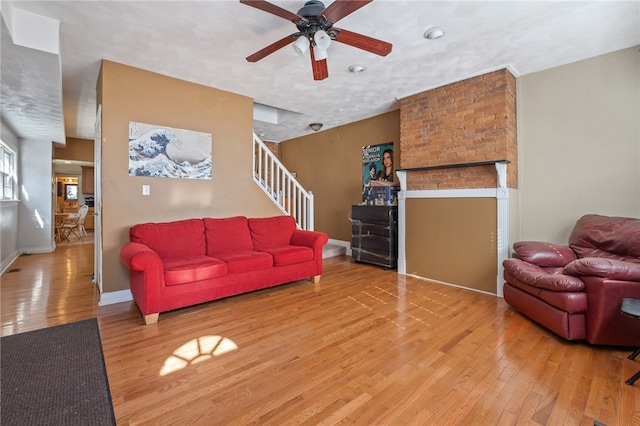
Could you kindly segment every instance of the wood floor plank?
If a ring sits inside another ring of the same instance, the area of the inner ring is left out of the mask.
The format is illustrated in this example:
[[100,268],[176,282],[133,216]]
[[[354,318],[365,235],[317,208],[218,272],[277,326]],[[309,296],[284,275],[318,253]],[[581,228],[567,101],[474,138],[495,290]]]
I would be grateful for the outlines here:
[[302,281],[161,314],[158,323],[147,327],[133,301],[98,307],[99,293],[91,280],[93,256],[92,244],[60,246],[54,253],[21,256],[1,278],[0,292],[2,336],[94,317],[98,320],[117,425],[240,425],[255,424],[288,425],[354,424],[358,425],[491,424],[565,425],[592,424],[595,419],[610,426],[640,425],[640,387],[623,384],[640,366],[640,362],[626,359],[630,348],[597,347],[578,342],[566,342],[511,309],[502,299],[387,271],[375,266],[354,263],[346,256],[326,260],[321,283]]

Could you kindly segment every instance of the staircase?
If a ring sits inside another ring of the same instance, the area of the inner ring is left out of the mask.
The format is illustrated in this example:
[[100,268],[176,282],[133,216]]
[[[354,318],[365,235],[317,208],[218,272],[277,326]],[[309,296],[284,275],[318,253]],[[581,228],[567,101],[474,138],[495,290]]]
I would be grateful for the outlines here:
[[[279,208],[283,213],[294,217],[299,229],[314,230],[314,197],[310,191],[306,191],[258,136],[254,132],[253,143],[254,156],[253,163],[253,178],[256,183]],[[329,242],[323,248],[323,258],[327,258],[344,255],[347,251],[346,247]]]
[[282,164],[279,160],[254,132],[253,139],[253,148],[254,152],[253,165],[253,178],[256,183],[279,208],[285,214],[294,217],[299,228],[305,230],[314,230],[314,199],[312,193],[305,190],[295,178]]

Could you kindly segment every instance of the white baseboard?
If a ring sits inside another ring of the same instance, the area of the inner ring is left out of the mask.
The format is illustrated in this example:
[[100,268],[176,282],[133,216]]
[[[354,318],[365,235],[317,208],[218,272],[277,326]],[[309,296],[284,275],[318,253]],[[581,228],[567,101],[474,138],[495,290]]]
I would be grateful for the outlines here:
[[24,247],[20,249],[21,254],[26,254],[47,253],[51,253],[55,250],[56,246],[54,243],[49,246],[31,247]]
[[104,293],[100,294],[100,300],[98,304],[99,306],[103,306],[118,303],[129,301],[133,300],[132,294],[130,290],[123,290],[119,291]]
[[15,261],[20,255],[19,251],[16,250],[3,262],[0,268],[0,274],[3,274]]

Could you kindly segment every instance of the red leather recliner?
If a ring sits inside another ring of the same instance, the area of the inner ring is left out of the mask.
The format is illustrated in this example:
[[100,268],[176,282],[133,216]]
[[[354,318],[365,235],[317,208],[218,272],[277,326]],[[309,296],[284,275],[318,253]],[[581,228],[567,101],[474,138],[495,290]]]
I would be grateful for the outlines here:
[[640,346],[640,322],[621,313],[620,309],[623,298],[640,298],[640,219],[613,217],[590,214],[579,218],[569,238],[569,246],[540,242],[526,241],[514,243],[514,257],[503,261],[505,283],[503,288],[505,301],[518,311],[567,340],[585,340],[592,344],[630,346]]

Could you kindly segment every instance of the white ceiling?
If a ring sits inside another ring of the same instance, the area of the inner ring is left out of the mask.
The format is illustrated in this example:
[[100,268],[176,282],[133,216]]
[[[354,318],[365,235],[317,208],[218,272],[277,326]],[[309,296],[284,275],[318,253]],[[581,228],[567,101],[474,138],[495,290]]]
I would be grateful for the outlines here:
[[[329,77],[322,81],[313,81],[309,56],[299,57],[289,45],[256,63],[246,62],[245,57],[297,30],[291,22],[233,0],[220,1],[0,1],[3,16],[17,8],[60,21],[60,55],[12,45],[3,22],[2,41],[2,118],[20,137],[59,141],[62,136],[93,139],[95,112],[95,88],[101,58],[248,96],[256,102],[290,111],[278,125],[254,120],[254,130],[266,140],[281,141],[312,133],[307,124],[313,122],[324,123],[323,130],[377,115],[397,108],[400,98],[508,66],[516,77],[640,44],[640,1],[438,1],[376,0],[339,21],[335,26],[390,42],[394,50],[384,58],[334,41],[329,48]],[[274,0],[275,5],[294,12],[304,5],[304,0]],[[445,38],[432,41],[423,38],[424,31],[435,26],[444,28]],[[348,73],[351,64],[363,65],[367,70],[359,74]],[[60,107],[60,83],[63,107]]]

